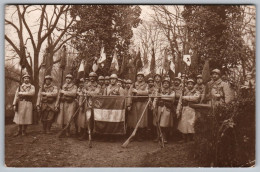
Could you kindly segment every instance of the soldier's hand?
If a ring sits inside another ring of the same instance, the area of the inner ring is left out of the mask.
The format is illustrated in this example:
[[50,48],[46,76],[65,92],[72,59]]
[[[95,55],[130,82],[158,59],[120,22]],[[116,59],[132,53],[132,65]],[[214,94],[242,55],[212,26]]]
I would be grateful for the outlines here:
[[23,92],[18,92],[19,97],[21,95],[23,95]]
[[41,95],[46,95],[46,92],[41,92]]
[[40,106],[37,106],[37,111],[40,112]]
[[132,89],[133,94],[134,93],[137,93],[137,90],[136,89]]
[[127,109],[129,112],[131,110],[131,106],[128,106]]
[[16,105],[14,105],[13,108],[14,111],[16,111]]

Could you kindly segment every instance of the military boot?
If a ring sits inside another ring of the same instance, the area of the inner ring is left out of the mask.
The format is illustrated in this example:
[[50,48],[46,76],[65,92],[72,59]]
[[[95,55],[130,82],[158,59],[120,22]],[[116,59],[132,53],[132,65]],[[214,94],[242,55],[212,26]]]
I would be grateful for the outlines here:
[[50,132],[51,128],[51,124],[52,126],[51,122],[48,121],[46,124],[47,132],[45,133],[50,134],[51,134],[51,130]]
[[14,137],[18,136],[22,134],[22,125],[18,125],[18,130],[14,135]]
[[26,128],[27,130],[27,125],[23,125],[22,134],[22,136],[26,136],[27,135]]

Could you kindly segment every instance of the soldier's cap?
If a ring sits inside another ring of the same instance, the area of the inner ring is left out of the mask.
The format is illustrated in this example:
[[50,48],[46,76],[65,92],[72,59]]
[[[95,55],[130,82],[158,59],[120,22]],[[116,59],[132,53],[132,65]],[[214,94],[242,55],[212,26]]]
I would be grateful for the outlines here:
[[181,73],[181,77],[187,77],[187,75],[183,73],[182,75]]
[[126,82],[126,84],[132,84],[132,82],[129,78]]
[[170,84],[171,82],[170,83],[170,79],[171,78],[167,77],[163,79],[162,83],[167,82]]
[[139,72],[138,71],[137,76],[142,75],[144,78],[144,73],[143,72]]
[[215,69],[211,71],[211,74],[216,73],[220,75],[221,73],[222,72],[218,69]]
[[98,79],[99,80],[103,80],[106,79],[102,76],[99,76]]
[[118,79],[118,76],[115,74],[111,74],[110,79]]
[[188,78],[187,83],[192,82],[194,85],[195,83],[196,82],[192,79],[189,79]]
[[118,81],[122,82],[124,81],[120,78],[118,78]]
[[154,81],[153,78],[149,77],[151,78],[148,78],[148,82],[153,82]]
[[163,77],[159,74],[157,72],[154,76],[154,78],[157,76],[161,77],[159,78]]
[[97,77],[97,74],[95,72],[91,72],[89,75],[89,77]]
[[80,82],[84,82],[84,78],[80,78],[79,82],[80,80]]
[[51,75],[46,75],[44,79],[46,79],[44,80],[48,79],[52,80],[53,79]]
[[111,78],[109,76],[105,76],[105,80],[109,80]]
[[73,76],[71,74],[67,74],[65,78],[71,78],[72,80]]
[[181,78],[179,77],[175,77],[174,80],[178,80],[181,81]]
[[22,78],[28,77],[29,79],[30,77],[30,75],[28,74],[24,74]]
[[202,75],[199,74],[198,76],[197,74],[197,78],[202,78]]

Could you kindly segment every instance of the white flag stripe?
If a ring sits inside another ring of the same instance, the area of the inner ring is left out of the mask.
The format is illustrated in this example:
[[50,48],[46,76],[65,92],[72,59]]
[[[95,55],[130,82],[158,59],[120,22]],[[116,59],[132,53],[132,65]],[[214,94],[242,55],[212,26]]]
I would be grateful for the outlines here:
[[84,60],[82,60],[79,68],[78,72],[80,72],[84,71]]
[[103,109],[95,109],[94,107],[94,120],[96,121],[113,122],[121,122],[125,121],[125,109],[121,110],[113,110],[109,109],[111,110]]
[[101,50],[100,54],[100,58],[99,58],[97,63],[101,63],[105,61],[106,59],[106,53],[104,51],[104,47],[102,47]]

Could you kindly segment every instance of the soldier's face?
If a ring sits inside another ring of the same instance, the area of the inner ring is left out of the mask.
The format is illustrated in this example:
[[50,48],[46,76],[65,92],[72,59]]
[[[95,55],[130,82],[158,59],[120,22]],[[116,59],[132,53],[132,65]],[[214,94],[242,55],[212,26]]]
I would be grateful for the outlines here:
[[219,79],[220,78],[219,74],[215,73],[213,73],[212,76],[213,80],[215,81]]
[[110,81],[109,80],[105,80],[105,84],[108,85],[110,84]]
[[110,79],[110,81],[111,85],[115,85],[117,81],[117,79],[114,78]]
[[70,78],[66,78],[66,83],[69,83],[67,84],[71,83],[72,79]]
[[137,77],[137,81],[142,82],[144,78],[142,75],[138,75]]
[[198,78],[197,81],[198,84],[202,84],[203,82],[202,78]]
[[91,82],[95,81],[95,77],[89,77],[89,78]]
[[46,85],[50,85],[51,83],[51,79],[46,79],[45,81]]
[[156,83],[157,82],[160,82],[161,79],[160,76],[156,75],[155,78]]
[[152,81],[149,81],[148,84],[151,88],[154,84]]
[[102,85],[104,84],[104,80],[98,80],[99,84]]
[[126,84],[126,88],[129,89],[131,86],[131,84]]
[[190,90],[192,90],[194,86],[195,85],[191,82],[188,82],[187,84],[187,88]]
[[23,79],[25,84],[28,84],[30,81],[29,77],[24,77],[24,79]]
[[164,82],[163,83],[163,87],[165,88],[169,88],[170,84],[170,83],[166,81]]
[[175,87],[176,86],[180,85],[180,81],[179,80],[175,80],[174,83]]
[[84,82],[80,82],[79,85],[80,89],[81,88],[84,86]]
[[122,87],[122,82],[121,81],[117,81],[117,85],[121,87]]

